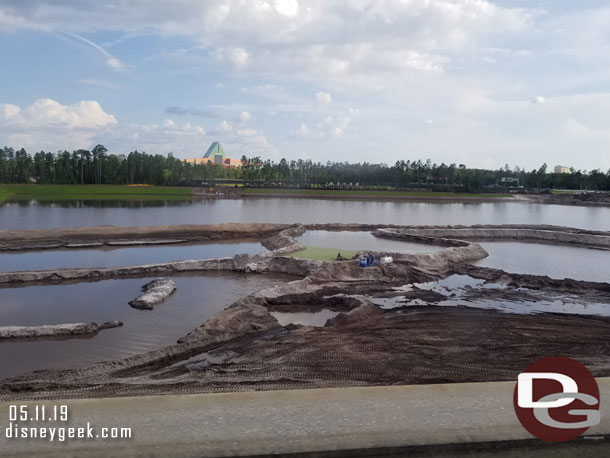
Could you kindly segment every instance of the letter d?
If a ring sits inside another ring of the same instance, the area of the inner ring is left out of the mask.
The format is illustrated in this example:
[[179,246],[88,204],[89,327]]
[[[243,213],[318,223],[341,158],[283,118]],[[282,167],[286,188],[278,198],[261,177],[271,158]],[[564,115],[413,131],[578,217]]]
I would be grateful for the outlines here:
[[570,377],[564,374],[549,372],[525,372],[518,375],[518,405],[522,408],[554,408],[566,406],[574,400],[574,396],[569,396],[563,397],[554,401],[538,402],[533,402],[533,380],[538,379],[554,380],[558,382],[562,385],[562,393],[578,393],[578,387],[576,381]]

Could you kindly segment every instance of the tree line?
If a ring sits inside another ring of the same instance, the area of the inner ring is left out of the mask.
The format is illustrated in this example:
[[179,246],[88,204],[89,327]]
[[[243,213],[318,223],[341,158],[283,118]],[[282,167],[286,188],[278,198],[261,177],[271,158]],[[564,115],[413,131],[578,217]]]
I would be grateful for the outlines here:
[[226,169],[219,165],[200,165],[188,164],[170,154],[166,156],[158,154],[152,155],[136,151],[126,154],[112,154],[102,145],[98,145],[89,151],[81,149],[70,152],[66,150],[54,153],[41,151],[31,155],[23,149],[16,150],[9,147],[0,148],[0,183],[78,184],[128,184],[179,185],[191,183],[200,180],[210,180],[220,178],[238,178],[237,169]]
[[316,162],[309,160],[264,160],[259,157],[242,157],[242,168],[227,168],[217,164],[192,164],[179,159],[172,154],[164,155],[133,151],[127,154],[111,154],[102,144],[90,150],[83,150],[50,152],[40,151],[30,155],[24,148],[16,150],[10,147],[0,148],[0,183],[79,184],[125,184],[184,185],[191,186],[223,180],[253,186],[348,188],[370,188],[415,189],[419,188],[473,192],[498,188],[610,190],[610,171],[604,172],[598,169],[587,172],[573,169],[567,174],[549,173],[546,163],[537,169],[527,171],[518,167],[511,168],[507,165],[497,170],[469,168],[462,164],[436,164],[429,160],[401,160],[392,165],[378,163]]

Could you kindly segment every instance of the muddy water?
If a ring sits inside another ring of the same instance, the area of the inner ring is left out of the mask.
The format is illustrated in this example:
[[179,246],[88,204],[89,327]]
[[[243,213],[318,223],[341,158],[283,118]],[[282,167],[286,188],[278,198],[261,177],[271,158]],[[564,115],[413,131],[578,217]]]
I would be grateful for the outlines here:
[[246,242],[238,243],[232,242],[230,243],[217,243],[185,245],[151,246],[144,246],[124,248],[84,249],[71,249],[12,253],[6,252],[0,253],[0,272],[26,270],[39,270],[63,268],[81,268],[112,267],[158,263],[182,260],[227,257],[242,253],[256,254],[265,250],[259,242]]
[[316,230],[314,231],[307,231],[301,236],[297,238],[300,242],[306,246],[329,248],[334,248],[346,250],[368,250],[386,252],[417,253],[437,251],[443,249],[443,247],[431,245],[407,242],[376,237],[369,232],[355,231],[328,231]]
[[513,273],[519,273],[539,275],[546,275],[552,278],[570,278],[580,280],[603,282],[610,282],[610,251],[606,251],[565,246],[529,243],[507,242],[481,242],[482,247],[489,253],[489,257],[476,262],[476,265],[501,269]]
[[0,289],[0,325],[35,325],[117,320],[125,322],[123,327],[105,330],[93,337],[61,340],[0,342],[0,378],[38,369],[78,367],[96,362],[125,357],[169,345],[204,322],[215,313],[225,308],[239,298],[256,291],[294,278],[287,276],[271,275],[207,274],[200,276],[185,275],[173,277],[178,289],[169,299],[151,311],[133,309],[126,303],[139,294],[140,288],[149,278],[109,280],[92,283]]
[[[610,316],[610,304],[586,302],[576,295],[544,292],[525,288],[510,291],[503,285],[473,278],[466,275],[452,275],[439,281],[410,284],[395,288],[396,292],[390,297],[369,297],[373,302],[385,309],[399,309],[406,307],[419,305],[462,306],[499,310],[508,313],[524,314],[545,313],[558,313],[605,316]],[[400,295],[400,291],[411,292],[418,289],[438,293],[445,297],[431,304],[420,299]]]
[[501,224],[512,223],[535,224],[551,224],[601,230],[610,230],[610,207],[572,207],[504,201],[489,203],[390,202],[343,200],[275,198],[248,198],[242,199],[155,202],[151,201],[117,201],[7,202],[0,206],[0,229],[20,228],[29,229],[80,226],[95,226],[109,224],[120,226],[161,225],[190,223],[205,224],[232,222],[306,223],[349,222],[359,223],[432,224]]

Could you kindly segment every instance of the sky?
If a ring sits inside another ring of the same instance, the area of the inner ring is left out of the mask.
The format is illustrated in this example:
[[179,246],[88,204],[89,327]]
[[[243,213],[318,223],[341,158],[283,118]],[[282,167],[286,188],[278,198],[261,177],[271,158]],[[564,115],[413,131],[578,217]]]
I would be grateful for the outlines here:
[[507,164],[530,170],[547,163],[550,168],[558,164],[585,170],[610,169],[610,1],[465,0],[113,0],[0,0],[0,144],[32,151],[89,148],[102,143],[114,154],[136,150],[182,157],[202,157],[211,141],[220,141],[229,157],[256,156],[277,161],[282,158],[395,164],[397,160],[426,160],[495,169]]

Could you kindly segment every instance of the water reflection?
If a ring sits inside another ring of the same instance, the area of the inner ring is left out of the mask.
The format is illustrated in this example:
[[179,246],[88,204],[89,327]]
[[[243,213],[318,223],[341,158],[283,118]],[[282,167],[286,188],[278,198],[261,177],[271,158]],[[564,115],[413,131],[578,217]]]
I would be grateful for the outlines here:
[[489,257],[476,261],[476,265],[501,269],[513,273],[520,273],[538,275],[546,275],[552,278],[570,278],[580,280],[603,282],[610,282],[610,251],[564,246],[533,243],[505,242],[480,242],[484,249],[489,253]]
[[[439,306],[464,306],[488,309],[493,309],[509,313],[523,314],[546,313],[558,313],[588,315],[610,316],[610,305],[604,303],[586,302],[577,295],[564,293],[539,291],[526,288],[520,288],[509,291],[505,285],[494,283],[464,275],[452,275],[441,280],[423,283],[415,283],[394,288],[395,292],[387,298],[382,295],[369,297],[372,302],[385,309],[400,309],[404,307],[432,305]],[[408,293],[419,291],[429,291],[438,294],[438,298],[432,301],[412,296]]]
[[30,200],[20,200],[10,201],[4,204],[6,206],[14,206],[22,208],[33,207],[64,208],[148,208],[172,206],[190,206],[192,203],[191,199],[150,200],[148,199],[144,200],[136,199],[117,200],[99,199],[101,200],[79,199],[53,200],[39,200],[34,199]]
[[18,325],[27,326],[82,322],[119,320],[125,322],[123,327],[105,330],[93,337],[81,339],[24,341],[5,341],[0,343],[0,377],[5,377],[36,369],[77,367],[101,361],[126,357],[172,344],[177,340],[238,299],[253,292],[294,278],[281,275],[209,274],[203,275],[176,275],[172,277],[177,286],[176,292],[166,301],[151,311],[135,310],[126,303],[139,294],[141,285],[153,278],[122,279],[76,284],[0,289],[0,325]]
[[244,253],[253,255],[265,250],[259,242],[245,242],[237,243],[233,241],[229,243],[219,243],[155,246],[146,246],[123,248],[77,249],[68,249],[12,253],[8,252],[0,252],[0,272],[27,270],[41,270],[63,268],[80,268],[113,267],[159,263],[192,259],[204,259],[228,257]]
[[600,230],[610,230],[610,207],[572,207],[504,201],[479,203],[447,202],[391,202],[345,200],[275,198],[236,199],[177,201],[79,201],[43,202],[10,202],[0,205],[0,229],[27,229],[105,225],[128,226],[181,224],[208,224],[234,222],[305,223],[326,223],[331,222],[420,225],[475,224],[550,224]]
[[384,252],[411,253],[428,253],[444,249],[439,246],[388,239],[375,237],[372,233],[363,231],[331,231],[315,230],[313,231],[307,231],[302,235],[297,238],[302,244],[306,246],[326,248],[335,248],[339,250],[367,250]]

